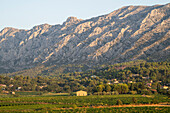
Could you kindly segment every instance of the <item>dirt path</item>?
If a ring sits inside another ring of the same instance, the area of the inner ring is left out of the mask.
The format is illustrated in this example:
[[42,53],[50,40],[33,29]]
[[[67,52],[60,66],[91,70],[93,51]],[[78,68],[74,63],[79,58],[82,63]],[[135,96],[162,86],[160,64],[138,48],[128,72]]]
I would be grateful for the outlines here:
[[[93,108],[105,108],[118,107],[146,107],[147,106],[152,107],[156,106],[157,107],[170,107],[170,105],[166,105],[154,104],[143,104],[139,105],[121,105],[107,106],[93,106]],[[88,106],[87,108],[89,108]]]
[[[121,105],[107,106],[98,106],[84,107],[78,107],[75,109],[79,108],[79,109],[84,108],[110,108],[115,107],[113,108],[122,107],[170,107],[170,105],[156,104],[141,104],[139,105]],[[60,109],[73,109],[75,108],[55,108],[59,110]]]
[[[86,106],[80,107],[75,107],[77,108],[81,108],[79,109],[84,108],[109,108],[116,107],[114,108],[119,107],[170,107],[170,105],[168,105],[167,101],[166,103],[152,104],[146,104],[132,105],[119,105],[105,106],[90,106],[84,107]],[[52,103],[38,102],[14,102],[15,103],[29,103],[44,104],[54,104]],[[54,108],[57,109],[74,109],[71,107],[69,108]],[[9,101],[0,101],[1,102],[7,102]],[[12,102],[10,102],[8,103],[14,103]]]

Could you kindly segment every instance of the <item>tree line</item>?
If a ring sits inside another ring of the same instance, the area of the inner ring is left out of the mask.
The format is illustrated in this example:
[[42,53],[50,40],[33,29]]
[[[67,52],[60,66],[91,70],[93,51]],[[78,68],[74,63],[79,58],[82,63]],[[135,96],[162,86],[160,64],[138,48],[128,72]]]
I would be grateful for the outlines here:
[[[88,92],[89,93],[93,94],[97,92],[113,92],[116,94],[136,93],[141,94],[150,94],[154,92],[150,89],[155,89],[159,93],[168,94],[168,90],[163,90],[162,91],[161,86],[165,85],[169,85],[170,81],[169,77],[170,73],[170,62],[144,62],[134,65],[126,63],[127,64],[120,64],[110,65],[106,67],[100,69],[85,71],[87,72],[75,72],[63,74],[57,74],[54,76],[46,76],[42,75],[36,76],[24,76],[20,75],[20,76],[15,75],[11,77],[2,75],[0,75],[0,84],[4,84],[7,86],[4,88],[1,86],[0,90],[14,91],[34,91],[55,92],[69,92],[67,93],[74,92],[80,90],[84,90]],[[147,83],[151,83],[152,84],[149,88],[147,84]],[[117,81],[118,83],[116,84],[113,82]],[[102,93],[97,93],[100,94],[104,94]]]

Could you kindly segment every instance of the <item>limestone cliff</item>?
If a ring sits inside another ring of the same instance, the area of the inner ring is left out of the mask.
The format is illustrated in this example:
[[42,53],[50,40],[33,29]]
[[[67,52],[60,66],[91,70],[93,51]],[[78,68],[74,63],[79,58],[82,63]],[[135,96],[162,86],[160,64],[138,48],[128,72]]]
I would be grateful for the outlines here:
[[92,65],[121,62],[133,60],[138,59],[149,59],[152,61],[157,61],[166,60],[170,55],[170,3],[165,5],[145,6],[129,6],[123,7],[108,14],[86,20],[78,19],[75,17],[70,17],[61,25],[51,25],[45,24],[36,26],[29,30],[25,30],[12,28],[4,28],[0,33],[0,69],[8,69],[19,70],[36,66],[38,64],[54,64],[58,65],[65,64],[83,64]]

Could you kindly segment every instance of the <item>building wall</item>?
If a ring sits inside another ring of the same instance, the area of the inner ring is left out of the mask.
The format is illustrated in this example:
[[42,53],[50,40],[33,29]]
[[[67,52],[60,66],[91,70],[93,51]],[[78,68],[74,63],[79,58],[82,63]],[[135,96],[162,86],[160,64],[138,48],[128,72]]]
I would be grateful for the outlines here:
[[87,96],[87,92],[83,91],[77,91],[76,94],[78,96]]

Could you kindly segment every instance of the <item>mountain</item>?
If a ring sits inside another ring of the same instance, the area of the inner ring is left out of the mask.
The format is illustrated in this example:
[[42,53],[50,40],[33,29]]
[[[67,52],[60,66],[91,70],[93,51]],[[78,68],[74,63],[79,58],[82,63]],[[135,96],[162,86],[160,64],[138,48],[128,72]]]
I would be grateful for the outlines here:
[[70,64],[85,64],[89,66],[93,66],[101,64],[111,64],[119,62],[132,61],[132,60],[143,59],[153,61],[158,61],[169,60],[170,54],[170,3],[165,5],[145,6],[129,6],[123,7],[108,14],[86,20],[78,19],[75,17],[70,17],[61,25],[53,25],[45,24],[36,26],[29,30],[11,28],[9,27],[3,29],[0,33],[0,72],[3,72],[4,70],[15,71],[24,69],[34,67],[40,64],[50,65],[54,64],[58,66]]

